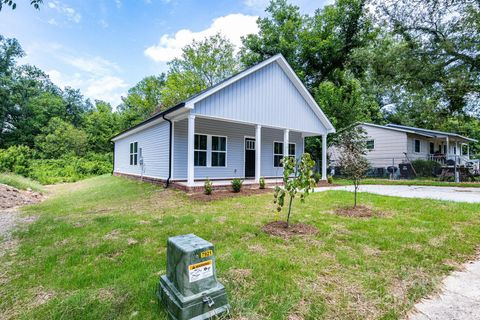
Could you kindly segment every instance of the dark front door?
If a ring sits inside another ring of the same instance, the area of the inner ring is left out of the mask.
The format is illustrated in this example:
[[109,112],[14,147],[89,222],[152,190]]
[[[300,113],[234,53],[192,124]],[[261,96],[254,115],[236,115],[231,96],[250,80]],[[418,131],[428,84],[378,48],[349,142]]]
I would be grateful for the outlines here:
[[255,139],[249,138],[245,138],[245,177],[255,177]]

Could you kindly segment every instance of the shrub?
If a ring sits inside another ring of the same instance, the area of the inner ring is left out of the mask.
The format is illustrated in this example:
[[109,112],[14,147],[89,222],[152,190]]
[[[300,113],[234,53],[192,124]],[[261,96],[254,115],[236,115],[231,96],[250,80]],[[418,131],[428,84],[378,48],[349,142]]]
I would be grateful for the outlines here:
[[242,187],[243,182],[242,180],[238,178],[234,178],[231,182],[231,187],[232,185],[233,192],[240,192]]
[[204,194],[208,195],[212,195],[211,194],[213,190],[213,186],[211,181],[207,178],[207,179],[204,184]]
[[330,174],[327,178],[327,180],[329,184],[333,184],[333,176],[330,176]]
[[266,183],[264,177],[260,177],[259,184],[259,188],[261,189],[265,189]]
[[30,169],[30,161],[33,157],[33,150],[26,146],[18,145],[20,146],[12,146],[7,149],[0,149],[0,172],[10,172],[26,176],[29,174]]
[[318,184],[318,183],[321,179],[321,174],[319,172],[315,172],[313,175],[313,178],[316,184]]
[[416,172],[418,177],[432,177],[436,176],[437,172],[441,168],[441,164],[437,162],[430,160],[429,160],[418,159],[411,162]]

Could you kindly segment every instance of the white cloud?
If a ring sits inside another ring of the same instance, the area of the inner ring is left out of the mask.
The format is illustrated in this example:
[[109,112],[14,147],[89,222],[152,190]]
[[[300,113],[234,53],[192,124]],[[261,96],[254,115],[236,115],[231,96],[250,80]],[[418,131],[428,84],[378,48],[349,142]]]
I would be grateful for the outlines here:
[[62,60],[66,63],[80,70],[94,75],[101,76],[108,75],[114,72],[119,72],[121,71],[120,67],[116,64],[112,62],[97,56],[93,57],[71,56],[62,56]]
[[47,20],[48,24],[52,25],[56,25],[54,26],[58,25],[58,22],[53,18],[49,19],[48,22]]
[[228,14],[230,15],[215,18],[207,29],[201,31],[195,32],[188,29],[182,29],[178,31],[173,35],[166,34],[162,35],[158,44],[147,48],[144,52],[145,55],[157,62],[167,62],[177,57],[181,56],[181,49],[186,45],[190,43],[194,40],[200,41],[207,37],[220,33],[234,44],[238,49],[241,45],[241,37],[249,34],[258,32],[258,27],[256,23],[257,16],[253,16],[241,14]]
[[74,8],[68,6],[62,3],[57,0],[54,0],[48,3],[48,7],[53,10],[55,10],[61,14],[65,15],[67,19],[68,20],[73,22],[78,23],[81,21],[81,14],[77,12]]

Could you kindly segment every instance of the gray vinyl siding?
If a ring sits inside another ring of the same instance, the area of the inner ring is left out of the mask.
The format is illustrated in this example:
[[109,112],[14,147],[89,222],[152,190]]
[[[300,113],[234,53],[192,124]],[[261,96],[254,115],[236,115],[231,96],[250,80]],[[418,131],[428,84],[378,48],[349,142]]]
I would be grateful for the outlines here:
[[166,179],[168,175],[169,138],[169,126],[167,122],[162,122],[154,126],[128,136],[122,139],[115,141],[115,155],[114,172],[138,175],[142,175],[142,167],[139,162],[136,166],[130,164],[129,155],[130,157],[130,142],[138,142],[138,149],[142,148],[143,163],[144,161],[143,172],[143,176]]
[[277,63],[274,62],[195,104],[194,113],[200,115],[215,117],[243,122],[248,122],[272,127],[287,128],[302,132],[324,133],[326,129],[320,120],[288,77]]
[[[209,178],[213,179],[238,177],[243,178],[245,169],[244,162],[244,141],[245,137],[255,137],[255,126],[201,118],[195,118],[195,132],[199,134],[227,136],[227,152],[226,167],[194,167],[194,173],[195,179],[202,179]],[[186,119],[174,123],[174,168],[173,179],[180,180],[186,179],[187,175],[187,135],[188,123]],[[279,176],[283,174],[281,168],[273,168],[273,141],[283,141],[283,130],[266,128],[262,128],[262,133],[261,176]],[[303,151],[303,141],[301,133],[295,132],[290,132],[290,142],[296,143],[296,156],[300,157]]]
[[407,137],[406,133],[389,129],[387,129],[364,125],[363,127],[369,140],[374,140],[374,149],[367,152],[367,157],[372,167],[385,167],[393,164],[397,165],[405,159],[404,153],[407,149]]

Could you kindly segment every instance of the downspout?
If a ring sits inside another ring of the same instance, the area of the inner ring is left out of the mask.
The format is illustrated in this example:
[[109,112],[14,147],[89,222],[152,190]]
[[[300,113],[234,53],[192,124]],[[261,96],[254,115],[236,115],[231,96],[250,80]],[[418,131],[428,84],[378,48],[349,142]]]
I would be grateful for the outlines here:
[[115,171],[115,140],[113,143],[113,160],[112,171],[112,175],[114,175]]
[[169,170],[168,177],[166,183],[166,188],[170,187],[169,186],[170,181],[171,177],[172,159],[172,123],[170,119],[165,118],[165,114],[161,117],[169,123],[169,155],[168,159],[169,163]]

